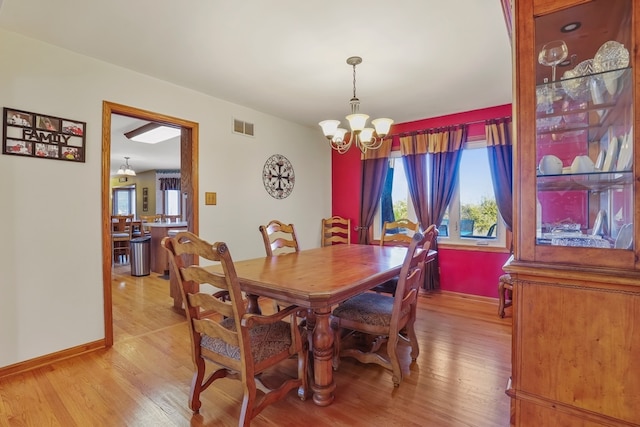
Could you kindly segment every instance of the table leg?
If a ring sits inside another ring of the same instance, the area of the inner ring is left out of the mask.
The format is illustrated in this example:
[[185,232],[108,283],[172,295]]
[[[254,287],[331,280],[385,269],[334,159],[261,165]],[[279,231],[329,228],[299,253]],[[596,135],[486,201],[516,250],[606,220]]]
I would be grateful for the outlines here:
[[262,314],[259,306],[258,299],[258,295],[248,294],[246,296],[248,301],[247,310],[247,312],[255,314]]
[[327,406],[332,403],[334,396],[335,384],[333,380],[333,369],[332,365],[334,336],[330,324],[330,319],[331,307],[314,310],[315,316],[315,327],[313,331],[314,383],[312,389],[314,393],[313,398],[314,403],[319,406]]

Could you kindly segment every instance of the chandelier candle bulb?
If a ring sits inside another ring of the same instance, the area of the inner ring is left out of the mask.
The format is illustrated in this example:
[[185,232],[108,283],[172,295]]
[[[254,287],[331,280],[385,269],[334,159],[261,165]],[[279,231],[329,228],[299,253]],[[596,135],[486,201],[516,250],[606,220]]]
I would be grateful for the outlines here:
[[380,119],[376,119],[372,120],[372,123],[375,129],[375,131],[378,135],[379,137],[383,137],[387,135],[389,133],[391,125],[392,125],[394,121],[392,119],[388,118],[378,118]]
[[366,124],[366,122],[369,116],[365,114],[353,114],[346,116],[347,121],[348,120],[351,130],[355,132],[358,132],[363,130]]
[[370,142],[373,138],[374,129],[372,128],[364,128],[361,132],[359,136],[360,140],[367,143]]
[[321,127],[325,136],[329,139],[333,139],[333,138],[336,133],[337,129],[340,124],[340,121],[336,120],[325,120],[318,123]]
[[337,129],[334,136],[333,135],[332,141],[337,142],[343,142],[347,133],[347,129],[341,128],[337,128]]

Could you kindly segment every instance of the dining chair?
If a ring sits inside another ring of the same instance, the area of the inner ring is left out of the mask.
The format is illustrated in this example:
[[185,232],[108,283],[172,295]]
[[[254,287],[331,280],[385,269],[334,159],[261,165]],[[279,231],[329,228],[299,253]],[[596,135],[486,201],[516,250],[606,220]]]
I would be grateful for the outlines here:
[[125,262],[129,262],[130,256],[130,242],[132,238],[133,228],[132,224],[133,220],[133,215],[111,215],[112,230],[111,235],[112,245],[112,264],[115,264],[116,260]]
[[142,225],[143,221],[141,220],[133,220],[131,224],[132,226],[132,238],[134,238],[145,237],[145,233]]
[[141,215],[140,218],[142,222],[142,227],[145,234],[146,235],[150,234],[150,227],[146,226],[145,227],[145,223],[150,223],[161,222],[162,220],[162,214],[157,214],[153,215]]
[[298,252],[299,248],[294,226],[293,224],[285,224],[277,220],[272,220],[266,225],[260,225],[259,230],[262,236],[267,256],[272,256],[290,252]]
[[181,215],[172,215],[162,214],[162,221],[167,222],[178,222],[182,220],[182,219]]
[[[272,220],[266,225],[260,225],[259,230],[262,236],[266,254],[268,256],[276,256],[293,252],[299,252],[299,247],[295,231],[294,224],[285,224],[277,220]],[[287,304],[274,300],[274,309],[277,311]]]
[[408,219],[398,219],[391,222],[385,221],[383,225],[380,240],[380,246],[398,246],[409,245],[412,240],[412,235],[420,230],[420,225],[418,222],[414,222]]
[[321,246],[329,246],[335,244],[351,244],[351,219],[338,216],[332,216],[331,218],[322,218],[322,237]]
[[498,313],[501,318],[504,318],[505,314],[505,308],[512,306],[513,288],[513,280],[510,274],[506,273],[499,277],[499,283],[498,290],[499,302]]
[[[239,419],[239,426],[249,426],[251,421],[268,405],[286,396],[290,390],[296,389],[299,399],[306,400],[308,355],[307,339],[296,321],[299,308],[291,306],[269,316],[248,313],[229,248],[224,242],[209,243],[190,232],[182,231],[174,237],[164,237],[161,245],[168,251],[171,269],[178,281],[182,295],[190,333],[190,346],[195,370],[190,388],[189,408],[197,414],[201,406],[200,395],[214,382],[225,377],[241,381],[244,394]],[[297,377],[283,379],[278,387],[272,388],[261,382],[260,375],[293,356],[297,357]],[[198,265],[185,265],[185,255],[221,263],[223,274],[212,273]],[[213,294],[198,292],[203,283],[222,290]]]
[[471,219],[462,219],[460,222],[460,235],[463,236],[472,236],[474,233],[474,228],[475,220]]
[[[401,268],[395,296],[370,292],[366,292],[351,298],[337,306],[332,313],[332,324],[335,334],[333,366],[337,370],[339,366],[340,358],[351,357],[363,363],[374,363],[392,371],[392,380],[395,387],[399,386],[403,376],[399,360],[398,349],[399,340],[408,342],[411,347],[411,358],[414,362],[419,354],[419,347],[414,325],[416,317],[417,299],[428,250],[423,249],[430,236],[417,232],[413,236]],[[364,334],[367,347],[359,345],[348,347],[344,345],[350,338],[355,338],[356,333]],[[406,330],[406,337],[400,332]]]
[[[384,221],[380,239],[380,246],[405,246],[411,243],[413,234],[419,231],[420,227],[419,223],[406,219],[398,219],[392,222]],[[376,292],[380,292],[394,294],[398,280],[397,276],[372,289]]]

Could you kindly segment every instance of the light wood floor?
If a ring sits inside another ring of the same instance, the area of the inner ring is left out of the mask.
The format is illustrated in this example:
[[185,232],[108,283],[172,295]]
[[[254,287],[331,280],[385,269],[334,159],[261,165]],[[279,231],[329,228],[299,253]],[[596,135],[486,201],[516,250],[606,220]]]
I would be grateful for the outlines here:
[[[238,381],[220,380],[203,394],[201,413],[194,416],[186,405],[193,366],[188,349],[189,336],[183,317],[170,309],[171,301],[168,295],[168,282],[154,273],[144,278],[131,277],[127,266],[116,268],[113,284],[115,345],[111,349],[95,352],[0,380],[0,426],[237,426],[242,392]],[[420,296],[417,330],[419,334],[420,354],[417,363],[409,366],[410,359],[406,351],[405,377],[399,388],[394,388],[389,373],[376,365],[363,365],[345,358],[335,374],[336,388],[334,404],[323,408],[315,406],[311,400],[300,401],[293,390],[287,398],[266,408],[253,422],[254,426],[476,426],[498,427],[509,425],[509,399],[504,392],[510,372],[510,310],[505,320],[497,316],[497,302],[444,293]],[[295,373],[294,362],[287,369]]]

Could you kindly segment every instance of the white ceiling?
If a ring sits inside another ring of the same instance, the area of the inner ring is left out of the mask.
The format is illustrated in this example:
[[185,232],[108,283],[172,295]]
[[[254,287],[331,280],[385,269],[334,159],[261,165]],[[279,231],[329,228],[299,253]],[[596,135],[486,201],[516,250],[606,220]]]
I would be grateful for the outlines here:
[[156,144],[150,144],[133,141],[126,138],[124,134],[149,122],[124,116],[112,114],[111,133],[111,174],[114,175],[119,167],[125,163],[125,156],[130,157],[129,164],[133,170],[138,173],[150,170],[180,170],[180,138],[176,137]]
[[364,62],[357,67],[357,94],[361,101],[361,111],[373,117],[392,117],[397,123],[510,103],[512,86],[510,45],[499,0],[324,0],[320,1],[284,0],[111,0],[107,1],[47,0],[0,0],[0,27],[92,57],[311,127],[328,118],[344,119],[349,110],[348,102],[352,95],[352,68],[344,62],[348,56],[361,56]]

